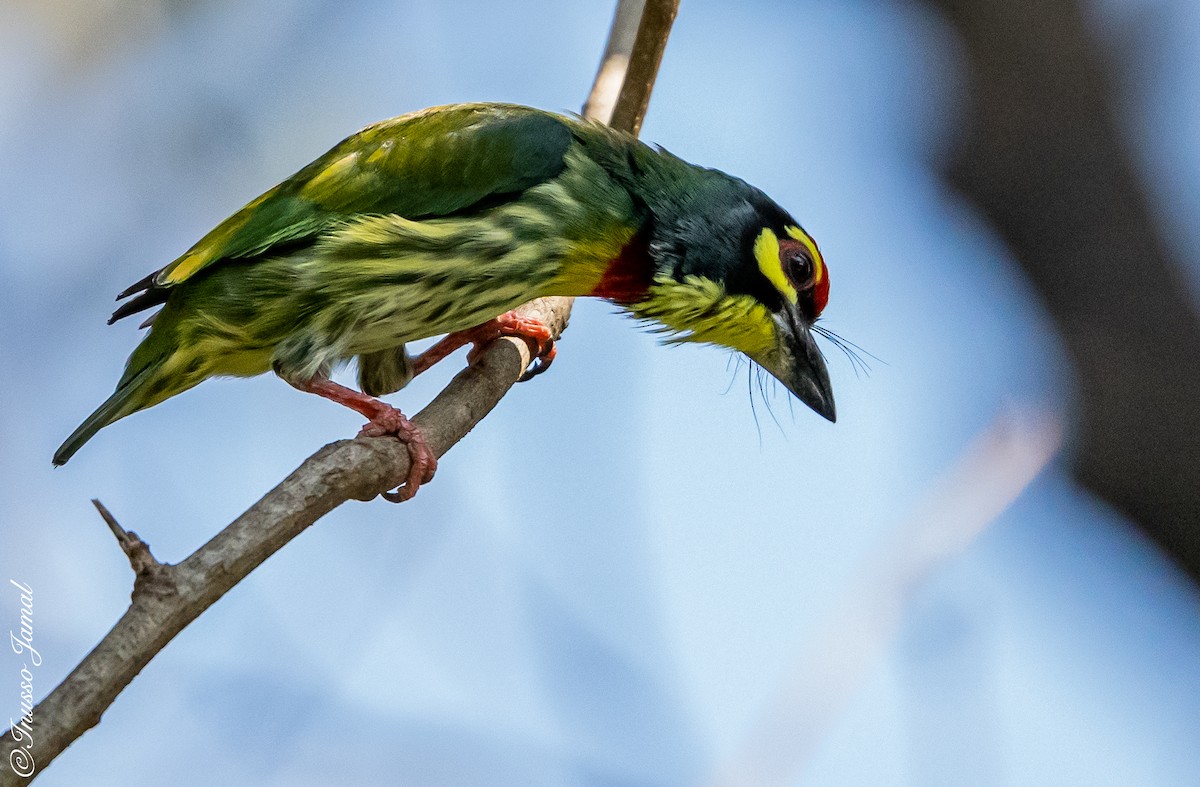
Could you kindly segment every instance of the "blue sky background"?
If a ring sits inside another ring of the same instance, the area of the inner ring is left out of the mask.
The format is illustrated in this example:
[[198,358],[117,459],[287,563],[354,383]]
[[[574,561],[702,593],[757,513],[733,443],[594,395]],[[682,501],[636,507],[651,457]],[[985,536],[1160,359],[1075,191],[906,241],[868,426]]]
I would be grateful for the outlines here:
[[[436,480],[407,505],[347,503],[275,556],[160,653],[103,717],[44,774],[41,784],[202,784],[689,785],[703,783],[740,744],[801,653],[817,652],[898,528],[999,411],[1071,414],[1071,384],[1064,352],[1001,241],[935,174],[963,116],[959,48],[948,27],[917,4],[684,0],[642,135],[689,160],[743,176],[792,210],[822,244],[833,278],[827,325],[884,360],[865,378],[831,354],[840,421],[835,426],[775,395],[777,427],[720,350],[662,347],[605,303],[579,302],[553,371],[519,388],[442,463]],[[493,99],[577,111],[593,76],[613,7],[604,2],[446,0],[436,3],[257,0],[84,6],[11,1],[0,4],[0,360],[8,375],[0,414],[0,575],[34,587],[39,697],[59,681],[126,609],[131,572],[87,500],[98,496],[165,561],[181,560],[325,442],[356,433],[360,417],[269,378],[212,382],[105,430],[62,470],[50,469],[53,448],[110,391],[138,335],[132,323],[104,326],[115,292],[176,256],[218,221],[367,122],[436,104]],[[823,732],[791,782],[797,785],[1192,785],[1200,768],[1200,608],[1195,590],[1126,524],[1072,484],[1058,462],[971,546],[906,596],[900,631]],[[1097,34],[1124,47],[1141,34],[1122,109],[1162,219],[1200,291],[1200,147],[1200,9],[1182,0],[1108,0],[1090,7]],[[409,412],[425,404],[462,362],[456,357],[391,399]],[[0,656],[0,711],[18,715],[20,659]],[[18,625],[19,593],[0,589],[0,632]]]

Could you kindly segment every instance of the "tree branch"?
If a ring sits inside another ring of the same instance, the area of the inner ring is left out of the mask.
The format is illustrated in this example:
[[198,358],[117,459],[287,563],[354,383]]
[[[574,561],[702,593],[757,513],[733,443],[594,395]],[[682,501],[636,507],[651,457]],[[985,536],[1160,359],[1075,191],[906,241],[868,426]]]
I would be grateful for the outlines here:
[[[32,710],[32,735],[13,728],[0,735],[0,755],[6,764],[18,760],[32,764],[33,774],[21,776],[12,766],[0,765],[0,786],[29,783],[76,739],[100,721],[101,715],[147,663],[174,637],[255,568],[325,514],[350,499],[371,500],[406,476],[409,465],[408,449],[397,441],[383,437],[336,441],[319,450],[243,514],[180,564],[160,564],[137,535],[124,530],[102,504],[93,500],[137,574],[129,610],[81,663]],[[626,107],[616,127],[635,132],[639,127],[679,0],[620,0],[605,55],[585,112],[588,117],[607,122],[612,107]],[[458,374],[428,406],[413,418],[437,456],[442,456],[488,414],[525,371],[531,360],[526,341],[506,336],[490,345],[474,364]],[[522,307],[521,312],[544,322],[557,339],[568,324],[572,298],[543,298]],[[644,4],[645,16],[635,13]],[[631,77],[623,77],[628,63]]]
[[678,0],[648,0],[641,18],[623,89],[619,92],[610,125],[638,135],[647,110],[652,90],[666,46],[668,36],[678,10]]

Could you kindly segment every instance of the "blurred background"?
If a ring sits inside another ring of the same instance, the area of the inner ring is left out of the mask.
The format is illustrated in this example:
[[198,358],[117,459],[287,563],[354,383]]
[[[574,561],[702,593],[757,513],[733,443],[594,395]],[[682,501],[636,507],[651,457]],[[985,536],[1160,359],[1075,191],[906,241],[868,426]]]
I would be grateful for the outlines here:
[[[272,558],[162,652],[88,732],[44,772],[40,784],[694,785],[761,767],[780,783],[802,785],[1195,785],[1200,775],[1200,613],[1196,530],[1196,302],[1200,278],[1200,7],[1188,0],[955,1],[684,0],[642,134],[688,160],[743,176],[790,209],[822,244],[834,284],[824,324],[877,357],[866,376],[828,346],[840,413],[836,426],[752,384],[745,369],[714,348],[664,348],[605,303],[579,302],[552,372],[518,388],[442,463],[436,480],[407,505],[347,503]],[[110,391],[139,335],[132,321],[105,327],[115,293],[176,256],[225,216],[368,122],[437,104],[490,99],[577,112],[591,83],[613,12],[611,0],[460,0],[341,3],[323,0],[0,1],[0,360],[8,375],[0,397],[0,631],[18,626],[20,580],[35,589],[36,696],[47,693],[105,633],[129,603],[130,569],[87,500],[97,496],[164,561],[183,559],[325,442],[355,434],[359,417],[270,378],[212,382],[103,431],[66,468],[51,470],[52,450]],[[962,458],[1001,417],[1044,444],[1061,423],[1066,448],[1008,508],[958,533],[961,549],[912,547],[954,472],[965,500],[992,481],[962,473]],[[425,404],[461,364],[460,354],[391,399],[409,412]],[[1,718],[19,716],[19,659],[8,653],[0,668]]]

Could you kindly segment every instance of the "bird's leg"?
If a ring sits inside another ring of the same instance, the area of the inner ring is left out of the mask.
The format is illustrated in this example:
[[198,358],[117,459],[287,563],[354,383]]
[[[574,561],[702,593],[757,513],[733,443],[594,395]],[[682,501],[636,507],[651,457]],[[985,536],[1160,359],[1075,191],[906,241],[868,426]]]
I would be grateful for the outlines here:
[[292,384],[300,390],[318,395],[350,408],[368,418],[369,422],[362,429],[358,435],[372,437],[393,435],[406,445],[410,456],[410,469],[404,484],[393,492],[383,492],[382,497],[391,502],[403,502],[413,497],[421,485],[432,480],[437,467],[437,459],[429,447],[422,432],[400,410],[377,399],[344,386],[323,377],[315,377],[309,380]]
[[414,374],[420,374],[461,347],[473,343],[473,348],[468,354],[468,363],[473,363],[479,354],[489,343],[502,336],[513,336],[526,339],[538,364],[530,367],[520,379],[525,381],[545,371],[551,364],[556,354],[556,347],[550,331],[545,324],[538,320],[523,316],[514,311],[510,311],[470,329],[449,334],[413,360]]

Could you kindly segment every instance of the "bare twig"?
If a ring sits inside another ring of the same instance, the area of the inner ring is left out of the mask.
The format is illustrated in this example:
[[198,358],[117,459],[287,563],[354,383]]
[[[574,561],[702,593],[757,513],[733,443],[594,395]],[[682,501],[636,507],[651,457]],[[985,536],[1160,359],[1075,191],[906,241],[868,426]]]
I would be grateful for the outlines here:
[[[32,762],[33,776],[21,776],[0,764],[0,785],[27,784],[80,735],[99,723],[100,717],[118,695],[168,642],[257,566],[325,514],[349,499],[369,500],[392,487],[409,472],[408,450],[396,440],[375,438],[337,441],[320,449],[264,497],[202,547],[176,566],[158,563],[136,534],[125,531],[100,503],[95,503],[139,577],[154,577],[165,581],[136,582],[130,607],[113,628],[64,681],[33,709],[34,736],[29,750],[8,731],[0,737],[0,757],[5,764],[13,751]],[[470,368],[463,370],[413,421],[422,429],[433,452],[440,458],[488,413],[523,374],[531,361],[526,341],[506,337],[491,344]],[[678,0],[652,0],[657,22],[642,21],[635,39],[628,31],[638,18],[627,10],[642,1],[620,0],[605,61],[658,64]],[[631,105],[644,111],[654,78],[642,65],[637,79],[618,79],[603,65],[589,100],[588,116],[602,121],[599,107]],[[521,311],[544,322],[557,338],[566,327],[573,299],[548,297],[523,306]],[[641,123],[641,112],[632,112],[616,127],[633,132]]]
[[113,534],[122,550],[128,559],[135,576],[133,594],[134,599],[139,595],[171,596],[178,591],[174,581],[174,567],[160,562],[153,556],[148,545],[134,531],[126,531],[102,503],[96,499],[92,499],[92,503]]
[[645,0],[631,0],[618,4],[606,46],[590,93],[583,109],[583,116],[605,123],[611,123],[618,96],[626,79],[631,54],[635,45],[639,24],[645,5]]
[[679,0],[645,0],[645,5],[637,31],[636,40],[628,61],[628,69],[624,79],[624,88],[619,93],[609,125],[638,134],[645,116],[653,87],[665,49],[668,36],[678,10]]
[[145,575],[151,574],[164,566],[152,554],[147,544],[134,532],[125,530],[105,506],[97,499],[92,499],[92,503],[115,537],[120,547],[127,557],[136,576],[140,578]]

